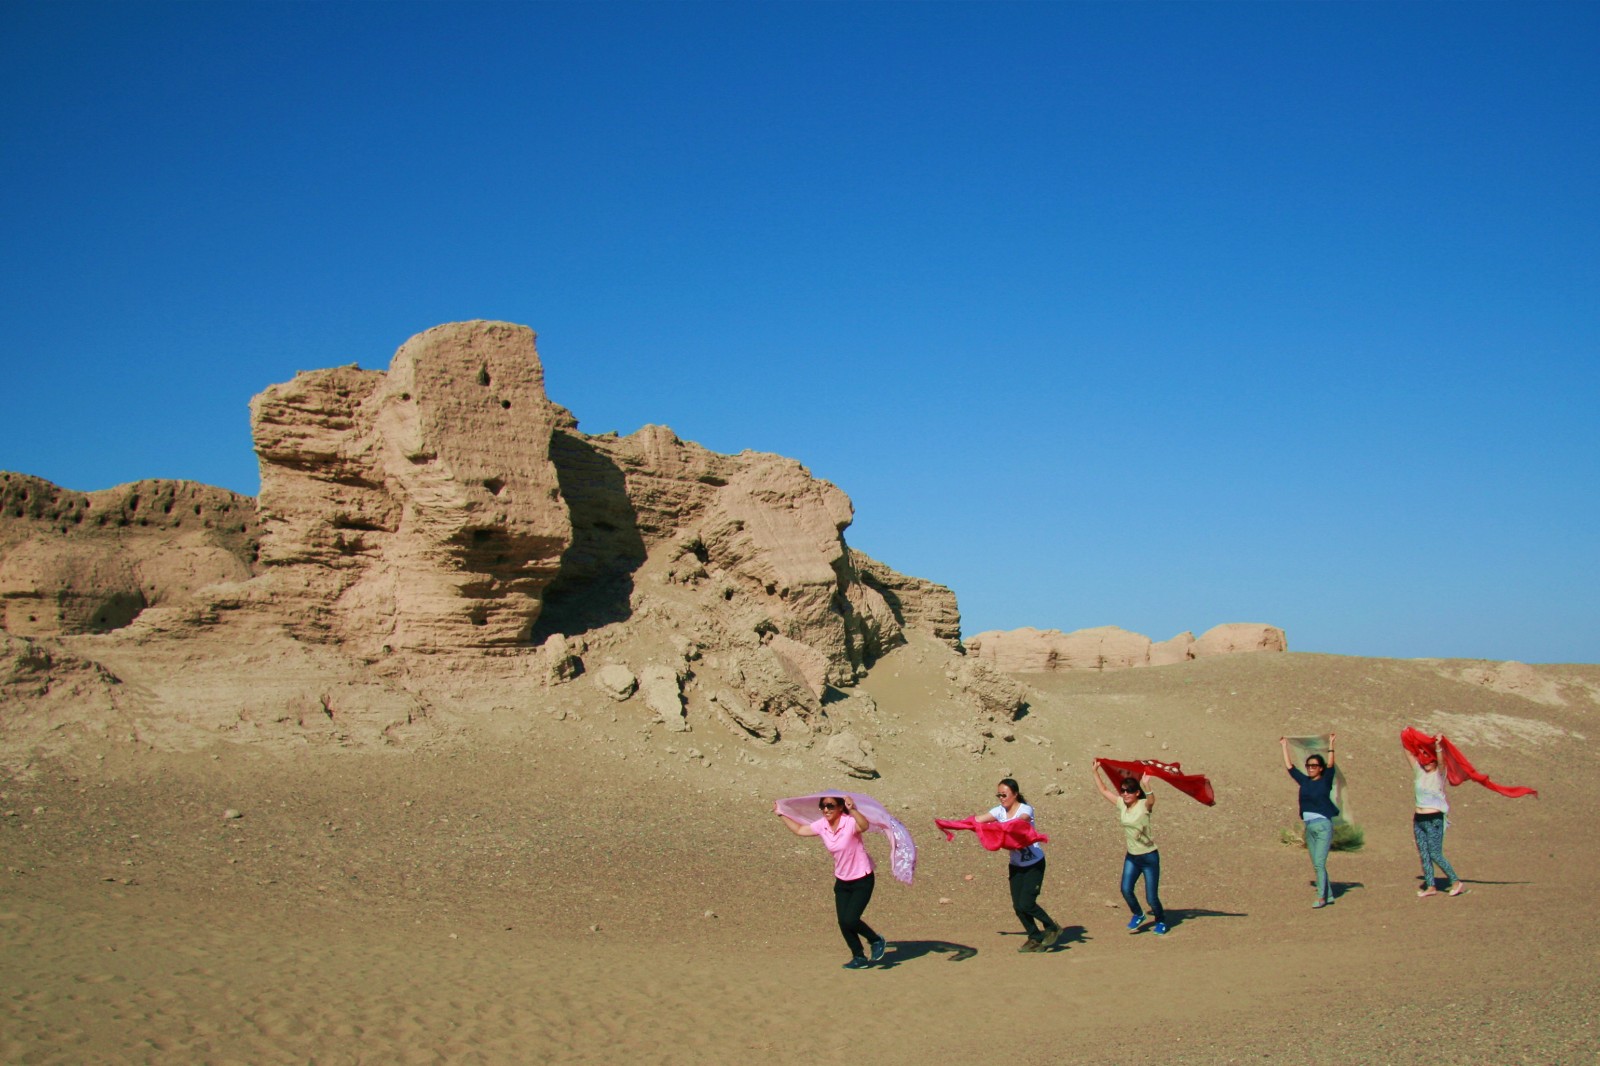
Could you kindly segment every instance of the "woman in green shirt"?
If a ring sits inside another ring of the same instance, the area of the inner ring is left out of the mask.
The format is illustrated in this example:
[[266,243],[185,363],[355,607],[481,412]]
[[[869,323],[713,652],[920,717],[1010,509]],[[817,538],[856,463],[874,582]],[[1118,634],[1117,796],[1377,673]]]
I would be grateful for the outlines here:
[[1156,935],[1166,935],[1168,928],[1159,896],[1160,857],[1152,836],[1151,819],[1155,798],[1147,789],[1150,779],[1147,775],[1139,780],[1129,776],[1122,779],[1116,791],[1112,790],[1101,766],[1095,762],[1093,772],[1095,783],[1103,796],[1117,806],[1119,821],[1125,835],[1126,847],[1121,880],[1121,894],[1133,914],[1126,927],[1130,933],[1139,931],[1145,920],[1134,891],[1140,877],[1144,877],[1146,900],[1154,920],[1153,931]]

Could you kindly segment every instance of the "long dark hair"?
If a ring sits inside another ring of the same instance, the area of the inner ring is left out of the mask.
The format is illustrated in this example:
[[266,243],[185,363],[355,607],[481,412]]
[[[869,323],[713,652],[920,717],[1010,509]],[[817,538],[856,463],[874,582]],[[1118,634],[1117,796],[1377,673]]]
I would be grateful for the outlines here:
[[1137,794],[1137,798],[1142,799],[1146,798],[1146,793],[1142,786],[1137,778],[1130,776],[1122,778],[1118,792],[1132,791]]
[[1020,790],[1020,788],[1016,780],[1008,777],[1001,780],[999,784],[1009,788],[1016,796],[1018,804],[1027,802]]

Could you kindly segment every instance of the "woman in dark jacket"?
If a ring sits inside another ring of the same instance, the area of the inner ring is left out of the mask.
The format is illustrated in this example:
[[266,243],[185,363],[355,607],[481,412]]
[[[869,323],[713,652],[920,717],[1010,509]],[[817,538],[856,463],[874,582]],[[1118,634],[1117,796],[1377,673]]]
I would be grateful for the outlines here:
[[1289,751],[1288,738],[1279,737],[1286,769],[1299,786],[1299,809],[1305,828],[1305,840],[1316,877],[1317,898],[1311,906],[1318,909],[1334,903],[1334,898],[1326,871],[1326,861],[1331,846],[1333,829],[1332,819],[1338,816],[1340,810],[1332,801],[1334,752],[1336,734],[1330,734],[1327,758],[1312,753],[1306,760],[1304,773],[1294,766]]

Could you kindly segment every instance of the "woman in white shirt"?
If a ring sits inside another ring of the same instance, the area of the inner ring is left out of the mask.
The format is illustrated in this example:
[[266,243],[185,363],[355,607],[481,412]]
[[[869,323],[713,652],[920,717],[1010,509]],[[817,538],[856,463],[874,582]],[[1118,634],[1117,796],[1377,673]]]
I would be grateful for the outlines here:
[[1446,793],[1446,775],[1436,756],[1439,737],[1435,737],[1433,749],[1415,756],[1407,749],[1407,755],[1412,763],[1414,782],[1414,798],[1413,833],[1422,869],[1422,886],[1418,892],[1419,899],[1438,894],[1435,882],[1435,866],[1447,877],[1446,892],[1452,896],[1461,895],[1465,889],[1443,851],[1443,843],[1449,805]]
[[[1038,842],[1022,848],[1009,849],[1009,882],[1014,911],[1023,924],[1027,938],[1018,950],[1025,953],[1042,951],[1054,945],[1062,933],[1062,929],[1037,902],[1042,886],[1046,865],[1044,852]],[[1026,802],[1015,779],[1005,778],[998,783],[995,795],[999,804],[986,813],[974,816],[976,822],[1006,822],[1021,818],[1033,824],[1033,809]]]

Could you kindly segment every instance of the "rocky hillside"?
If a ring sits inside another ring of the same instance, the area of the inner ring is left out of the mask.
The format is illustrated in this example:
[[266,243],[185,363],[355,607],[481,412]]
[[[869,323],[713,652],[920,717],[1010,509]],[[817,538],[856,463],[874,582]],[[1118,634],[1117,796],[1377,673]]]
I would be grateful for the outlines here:
[[[754,452],[719,455],[654,425],[627,436],[582,434],[573,415],[547,398],[533,332],[507,323],[469,322],[436,327],[407,341],[384,373],[352,366],[303,373],[256,396],[250,410],[263,487],[258,502],[194,484],[151,481],[83,495],[16,473],[0,481],[0,597],[5,598],[6,696],[37,707],[59,676],[102,690],[100,722],[138,707],[149,729],[176,719],[210,730],[265,723],[293,732],[340,721],[346,742],[437,718],[434,683],[461,681],[547,687],[588,675],[611,700],[641,699],[664,727],[686,731],[691,703],[700,702],[726,727],[768,741],[825,742],[857,774],[872,774],[870,740],[842,729],[848,692],[876,659],[920,628],[959,656],[959,611],[950,589],[901,574],[850,549],[843,535],[853,516],[848,496],[788,458]],[[1020,689],[968,662],[982,712],[1014,716],[1024,700]],[[137,693],[121,685],[126,675],[149,676]],[[30,715],[8,716],[13,735]]]
[[[438,326],[402,344],[385,372],[350,366],[305,372],[254,397],[250,412],[262,487],[258,501],[192,483],[147,481],[99,492],[75,493],[23,474],[0,474],[0,685],[2,741],[14,753],[65,744],[84,732],[179,746],[210,736],[292,743],[397,744],[507,713],[572,713],[629,702],[666,733],[710,729],[871,778],[880,718],[857,682],[885,654],[919,633],[967,715],[951,743],[979,752],[1026,709],[1027,693],[1007,672],[1170,663],[1214,652],[1285,648],[1281,630],[1230,626],[1158,644],[1122,631],[985,633],[962,648],[957,600],[948,588],[900,573],[849,548],[850,498],[794,460],[753,451],[720,455],[653,425],[627,436],[583,434],[571,412],[549,400],[531,329],[480,320]],[[584,700],[554,698],[563,685],[585,693]]]

